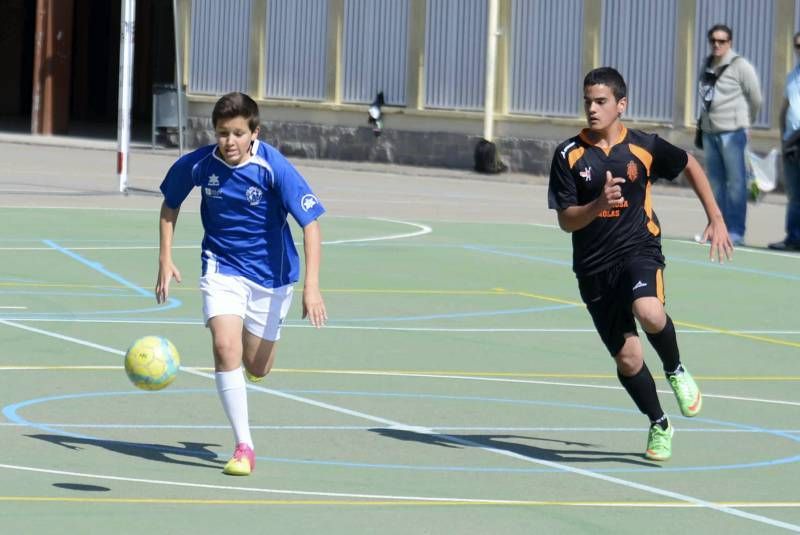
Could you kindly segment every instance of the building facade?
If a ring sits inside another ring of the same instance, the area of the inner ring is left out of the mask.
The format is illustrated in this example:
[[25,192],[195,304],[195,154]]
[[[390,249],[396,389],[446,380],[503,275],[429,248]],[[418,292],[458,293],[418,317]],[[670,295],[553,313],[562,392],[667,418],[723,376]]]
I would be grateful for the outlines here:
[[[473,151],[484,130],[486,92],[488,0],[178,0],[178,39],[183,68],[180,77],[188,102],[186,139],[190,148],[213,140],[209,116],[216,98],[229,91],[245,91],[255,98],[262,108],[264,137],[288,154],[303,157],[360,160],[468,168],[473,166]],[[800,0],[499,0],[493,130],[502,158],[514,171],[545,173],[555,144],[583,127],[581,78],[590,68],[612,65],[625,76],[629,86],[628,124],[656,131],[679,146],[691,147],[697,110],[696,86],[699,67],[708,50],[706,31],[715,23],[725,23],[734,30],[733,48],[753,62],[761,80],[765,101],[752,132],[752,144],[760,151],[778,144],[778,116],[785,77],[794,64],[791,39],[800,19]],[[147,122],[149,81],[158,81],[172,65],[168,15],[159,0],[138,0],[134,83],[140,80],[133,104],[139,103],[139,123]],[[367,122],[367,109],[378,93],[384,95],[383,128],[378,136]],[[77,6],[85,11],[92,0],[68,0]],[[107,60],[119,64],[112,51]],[[152,74],[155,61],[161,74]],[[40,5],[57,0],[35,0]]]

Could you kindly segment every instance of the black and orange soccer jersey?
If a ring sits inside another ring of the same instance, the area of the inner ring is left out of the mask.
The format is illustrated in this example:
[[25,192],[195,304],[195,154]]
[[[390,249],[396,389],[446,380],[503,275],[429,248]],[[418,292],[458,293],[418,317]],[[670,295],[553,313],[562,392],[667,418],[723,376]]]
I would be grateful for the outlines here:
[[555,151],[550,172],[548,199],[549,208],[557,210],[588,204],[601,195],[606,179],[606,171],[611,171],[612,176],[624,178],[625,182],[621,184],[624,206],[603,210],[589,225],[572,233],[573,251],[573,269],[578,277],[594,274],[605,269],[636,251],[653,250],[660,255],[660,226],[652,206],[651,186],[656,178],[675,179],[688,163],[688,153],[655,135],[623,127],[620,137],[616,143],[605,149],[595,146],[586,135],[586,130],[560,144]]

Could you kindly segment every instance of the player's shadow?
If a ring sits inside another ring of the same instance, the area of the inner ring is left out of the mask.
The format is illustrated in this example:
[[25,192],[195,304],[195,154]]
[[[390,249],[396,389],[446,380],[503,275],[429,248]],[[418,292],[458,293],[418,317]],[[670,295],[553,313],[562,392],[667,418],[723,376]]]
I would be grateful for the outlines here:
[[[660,465],[644,460],[641,452],[619,452],[597,449],[598,445],[587,443],[518,435],[477,435],[422,433],[404,429],[384,428],[375,428],[369,430],[382,436],[403,441],[411,441],[451,448],[461,448],[474,447],[491,448],[514,453],[532,459],[560,463],[581,463],[616,462],[651,467]],[[541,447],[538,443],[561,444],[564,448]]]
[[48,442],[73,450],[81,450],[88,446],[104,448],[109,451],[141,458],[146,460],[206,468],[219,469],[225,461],[217,459],[217,454],[207,448],[220,445],[190,442],[178,442],[184,446],[180,447],[156,444],[131,442],[77,437],[61,435],[37,434],[36,435],[26,435],[31,438]]

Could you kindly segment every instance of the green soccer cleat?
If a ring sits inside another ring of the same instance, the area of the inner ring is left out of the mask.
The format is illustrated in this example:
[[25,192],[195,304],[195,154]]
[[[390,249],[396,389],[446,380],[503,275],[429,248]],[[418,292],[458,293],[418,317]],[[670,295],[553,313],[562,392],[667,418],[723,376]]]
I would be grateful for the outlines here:
[[687,417],[692,417],[697,415],[700,411],[702,407],[702,396],[698,386],[688,371],[684,368],[682,372],[667,376],[667,379],[676,397],[681,413]]
[[672,426],[668,421],[668,426],[666,430],[662,429],[660,425],[655,424],[650,427],[645,455],[647,459],[655,461],[667,461],[671,456],[671,441],[674,431]]

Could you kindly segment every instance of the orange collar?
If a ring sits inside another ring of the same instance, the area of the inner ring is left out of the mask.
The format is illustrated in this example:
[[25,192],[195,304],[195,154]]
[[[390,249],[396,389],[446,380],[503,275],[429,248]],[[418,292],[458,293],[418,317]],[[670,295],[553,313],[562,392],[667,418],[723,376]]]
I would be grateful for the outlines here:
[[599,148],[608,156],[612,148],[616,145],[621,143],[627,135],[628,131],[624,124],[622,128],[618,137],[612,144],[605,148],[599,147],[598,143],[592,142],[588,135],[588,128],[583,129],[579,134],[580,139],[589,145]]

